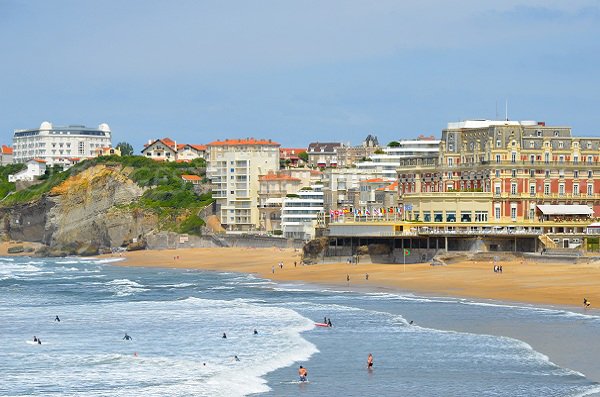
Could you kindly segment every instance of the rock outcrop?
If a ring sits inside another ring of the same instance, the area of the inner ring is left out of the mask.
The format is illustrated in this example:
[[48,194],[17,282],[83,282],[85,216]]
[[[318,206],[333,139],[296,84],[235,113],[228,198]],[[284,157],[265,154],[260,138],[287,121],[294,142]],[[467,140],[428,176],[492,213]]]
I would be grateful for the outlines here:
[[145,190],[132,181],[120,167],[111,167],[103,165],[96,165],[85,170],[52,189],[49,194],[36,201],[0,210],[0,216],[3,220],[5,239],[40,242],[47,246],[39,254],[52,256],[69,255],[93,255],[140,240],[158,227],[158,218],[153,214],[145,213],[139,209],[129,208],[128,204],[140,198]]

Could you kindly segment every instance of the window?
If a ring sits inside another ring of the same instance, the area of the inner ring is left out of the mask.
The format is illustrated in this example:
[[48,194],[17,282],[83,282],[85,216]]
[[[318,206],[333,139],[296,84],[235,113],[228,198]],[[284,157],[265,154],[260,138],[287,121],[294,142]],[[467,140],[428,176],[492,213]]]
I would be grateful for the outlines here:
[[579,159],[578,156],[574,156],[573,159],[573,163],[576,164],[577,164]]
[[536,133],[537,136],[540,137],[542,136],[542,132],[541,130],[537,130]]
[[564,146],[563,142],[561,141],[559,141],[558,146],[561,150]]
[[549,170],[545,170],[545,178],[550,178],[550,172]]
[[534,184],[530,184],[530,195],[533,196],[536,194],[536,185]]
[[560,155],[562,156],[559,156],[559,163],[562,164],[564,163],[564,156]]
[[516,152],[512,152],[511,155],[511,162],[514,163],[516,162]]
[[529,144],[530,148],[534,148],[535,144],[534,145],[534,141],[530,141],[530,146]]
[[478,222],[487,222],[488,218],[488,212],[486,211],[476,211],[475,214],[475,221]]
[[587,149],[591,149],[592,147],[592,146],[591,142],[587,142]]
[[547,165],[549,162],[549,153],[546,152],[544,156],[544,160]]
[[501,161],[501,157],[498,153],[496,156],[496,163],[500,163]]
[[517,209],[516,207],[512,207],[511,210],[511,218],[513,221],[516,220],[517,214]]
[[560,183],[562,184],[559,184],[559,195],[564,195],[565,191],[565,187],[564,183]]
[[496,142],[496,147],[499,148],[501,147],[501,140],[498,139]]
[[512,178],[516,178],[516,171],[514,168],[511,172],[511,174]]
[[496,207],[495,210],[495,218],[496,220],[500,220],[501,215],[501,211],[500,207]]
[[579,184],[573,184],[573,195],[579,195]]
[[535,208],[534,210],[533,208],[529,210],[529,219],[534,219],[535,217]]
[[592,170],[588,170],[588,179],[592,179],[593,177],[593,172]]
[[453,166],[453,158],[448,158],[448,166],[451,166],[449,167]]
[[587,162],[591,164],[593,162],[593,158],[592,156],[588,156],[587,158]]
[[587,186],[587,194],[589,195],[593,195],[593,184],[588,183]]
[[501,193],[501,188],[500,184],[495,184],[494,189],[494,191],[496,195],[500,195]]
[[512,183],[511,186],[511,194],[513,195],[517,194],[517,185],[516,183]]
[[498,179],[500,176],[500,170],[496,169],[498,170],[495,170],[495,175]]
[[579,178],[579,173],[576,169],[574,172],[573,170],[573,176],[575,179]]
[[530,172],[530,178],[534,178],[535,176],[535,170],[531,169]]
[[550,193],[550,184],[545,184],[544,187],[544,193],[545,195],[549,195]]

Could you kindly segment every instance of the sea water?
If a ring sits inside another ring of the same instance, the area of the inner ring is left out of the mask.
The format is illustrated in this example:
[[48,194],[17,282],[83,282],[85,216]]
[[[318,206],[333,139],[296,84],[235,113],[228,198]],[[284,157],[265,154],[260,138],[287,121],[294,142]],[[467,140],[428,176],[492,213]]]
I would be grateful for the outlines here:
[[[545,333],[532,335],[532,340],[553,343],[553,329],[563,330],[557,335],[599,335],[600,317],[561,309],[447,298],[424,297],[396,292],[355,292],[313,285],[281,284],[244,274],[171,269],[119,267],[106,260],[87,258],[47,259],[29,258],[0,258],[0,396],[38,396],[314,396],[334,393],[341,396],[593,396],[600,387],[584,373],[559,364],[515,336],[513,328],[544,329]],[[310,383],[296,382],[299,364],[308,368]],[[330,317],[333,328],[316,327],[313,323],[322,321]],[[375,365],[372,371],[366,369],[367,354],[373,353]],[[32,343],[34,334],[43,344]],[[125,332],[134,339],[124,341]]]

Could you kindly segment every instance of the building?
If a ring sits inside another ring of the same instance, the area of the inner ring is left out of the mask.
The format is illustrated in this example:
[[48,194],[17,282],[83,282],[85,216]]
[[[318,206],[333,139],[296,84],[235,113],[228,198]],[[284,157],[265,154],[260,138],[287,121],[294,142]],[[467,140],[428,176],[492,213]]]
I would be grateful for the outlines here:
[[49,166],[66,159],[73,158],[85,159],[95,157],[97,148],[112,147],[111,130],[107,124],[101,124],[96,128],[90,128],[82,125],[54,126],[45,120],[38,129],[14,130],[13,143],[14,163],[24,163],[32,159],[44,159]]
[[434,159],[438,157],[439,153],[440,140],[437,140],[432,137],[427,137],[421,136],[414,140],[403,140],[397,141],[397,145],[386,147],[371,155],[368,161],[360,161],[355,164],[357,169],[362,170],[366,170],[383,178],[396,178],[396,170],[405,159],[426,158]]
[[280,159],[282,167],[281,168],[290,168],[305,167],[305,162],[298,156],[302,153],[306,153],[306,149],[302,148],[280,148]]
[[291,239],[309,240],[315,238],[315,229],[317,225],[318,218],[323,216],[323,194],[321,185],[314,185],[314,186],[302,188],[295,194],[286,196],[283,200],[281,214],[281,225],[284,237]]
[[27,168],[17,173],[8,176],[8,182],[25,181],[33,181],[39,177],[45,174],[46,170],[46,161],[39,159],[27,160],[26,164]]
[[0,155],[0,165],[4,166],[5,165],[12,164],[13,162],[13,148],[10,147],[5,145],[2,145]]
[[[544,222],[543,232],[548,235],[540,238],[547,248],[553,244],[568,247],[581,243],[581,234],[592,218],[600,216],[600,138],[572,137],[570,127],[552,126],[532,121],[509,121],[469,120],[458,123],[451,123],[443,130],[439,158],[407,161],[398,169],[399,197],[404,206],[406,219],[437,223],[474,224],[484,223],[493,227],[526,227]],[[556,213],[546,219],[548,204],[560,211],[565,211],[562,218]],[[592,209],[575,215],[568,212],[582,206]],[[546,222],[562,219],[562,224],[555,226]]]
[[377,137],[369,134],[362,143],[363,144],[357,146],[345,145],[342,146],[337,149],[337,158],[338,162],[337,166],[342,168],[345,167],[351,167],[356,163],[372,156],[382,148],[379,145]]
[[96,157],[105,156],[121,156],[121,152],[119,148],[105,147],[101,147],[103,148],[96,148],[95,153]]
[[181,175],[182,180],[186,182],[192,183],[194,185],[200,185],[202,181],[202,179],[200,176],[196,175]]
[[337,151],[342,145],[341,143],[337,143],[333,142],[327,143],[314,142],[309,144],[307,152],[308,156],[308,165],[311,167],[317,167],[321,168],[330,167],[338,167],[338,160]]
[[306,186],[301,179],[281,172],[270,172],[259,177],[259,189],[258,193],[259,217],[260,221],[259,230],[269,232],[281,230],[281,214],[283,199],[289,194],[294,194],[298,192],[302,186]]
[[229,139],[222,141],[216,141],[207,145],[208,156],[207,165],[207,176],[211,181],[213,192],[213,197],[216,201],[217,214],[226,229],[232,231],[250,231],[260,228],[259,207],[259,176],[279,170],[279,144],[270,140],[260,140],[252,138],[244,139]]
[[360,193],[359,186],[361,181],[375,178],[377,176],[369,170],[360,170],[356,168],[328,168],[323,171],[322,181],[324,186],[323,188],[325,213],[342,208],[358,208],[360,205]]
[[143,156],[158,161],[191,161],[197,158],[202,158],[206,159],[206,145],[186,144],[178,144],[173,140],[167,137],[161,139],[149,140],[147,144],[145,144],[141,152]]

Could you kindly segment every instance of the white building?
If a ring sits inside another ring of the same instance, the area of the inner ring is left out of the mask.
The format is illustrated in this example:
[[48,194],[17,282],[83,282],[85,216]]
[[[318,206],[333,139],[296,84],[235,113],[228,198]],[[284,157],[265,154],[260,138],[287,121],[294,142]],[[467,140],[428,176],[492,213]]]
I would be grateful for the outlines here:
[[440,140],[419,138],[415,140],[401,140],[398,147],[386,147],[381,150],[385,153],[374,154],[370,157],[372,161],[363,161],[355,163],[357,169],[369,171],[378,177],[396,179],[397,175],[396,170],[400,165],[400,160],[410,158],[438,158]]
[[167,137],[161,139],[149,140],[147,144],[145,144],[141,152],[143,156],[158,161],[180,161],[189,162],[198,158],[206,158],[206,145],[188,144],[177,144],[177,142]]
[[324,210],[323,205],[323,198],[322,185],[314,185],[309,188],[304,188],[292,195],[283,199],[282,207],[281,224],[284,238],[308,240],[315,238],[315,228],[319,214],[322,214]]
[[38,177],[45,174],[46,168],[46,164],[44,160],[38,159],[34,159],[26,161],[27,168],[17,173],[8,176],[8,182],[25,181],[33,181]]
[[97,148],[112,146],[110,127],[106,124],[101,124],[96,128],[89,128],[81,125],[55,126],[45,120],[38,129],[15,130],[13,138],[13,154],[15,163],[24,163],[31,159],[43,159],[50,165],[64,163],[64,159],[83,159],[95,157]]
[[258,229],[260,225],[258,204],[259,188],[259,176],[279,170],[279,144],[270,140],[259,140],[251,138],[237,140],[231,139],[213,142],[207,145],[207,176],[211,180],[213,197],[216,201],[217,207],[217,214],[226,229],[232,231],[248,231]]

